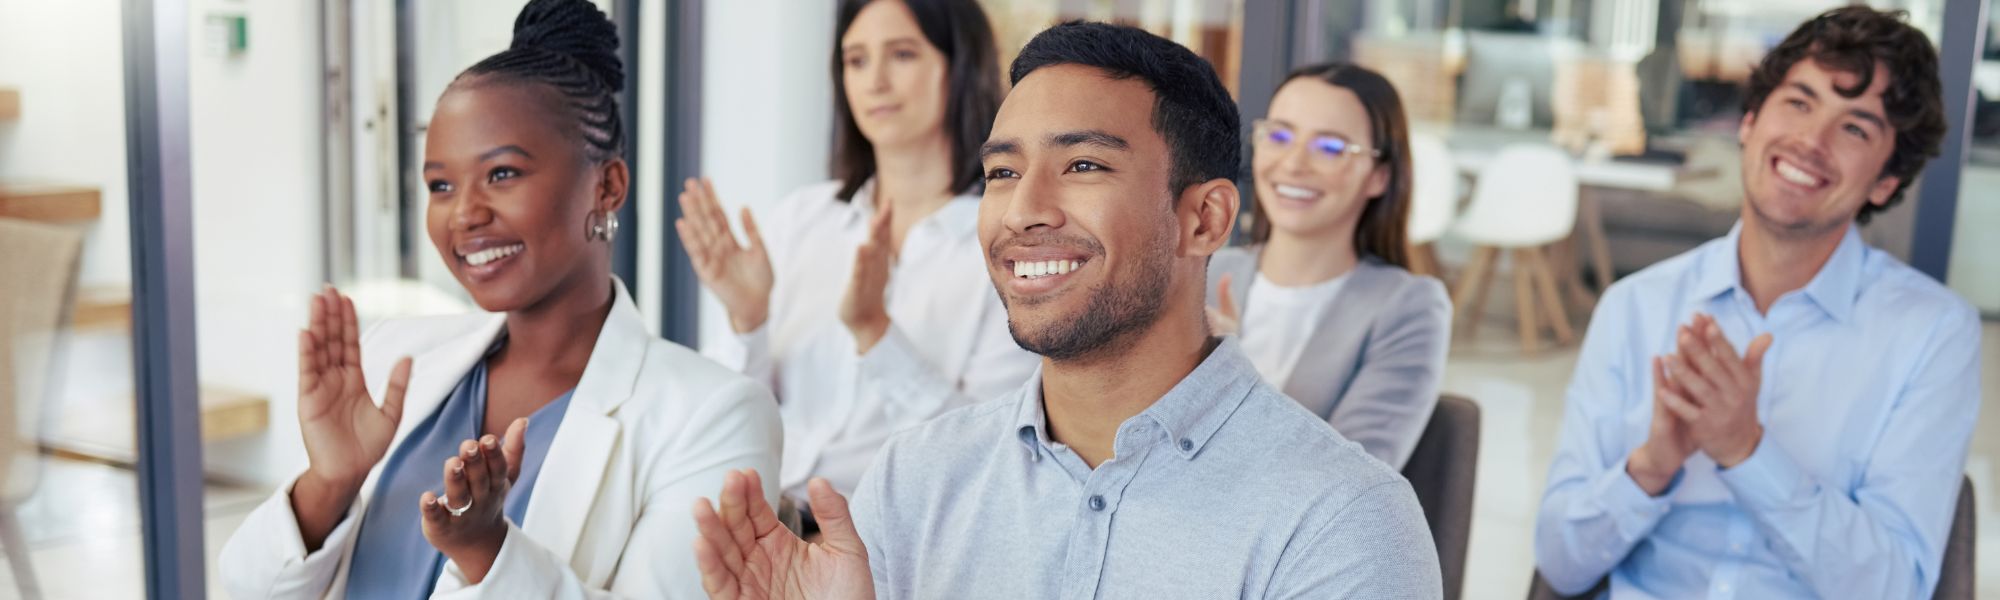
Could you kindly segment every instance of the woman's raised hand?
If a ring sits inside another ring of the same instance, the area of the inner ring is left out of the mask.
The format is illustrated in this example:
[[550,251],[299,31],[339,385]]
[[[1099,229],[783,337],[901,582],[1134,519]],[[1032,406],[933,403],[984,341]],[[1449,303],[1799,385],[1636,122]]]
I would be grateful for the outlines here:
[[774,279],[772,266],[756,223],[747,207],[739,213],[748,245],[739,245],[717,198],[711,181],[704,179],[687,179],[679,199],[684,215],[675,221],[675,227],[702,284],[717,295],[729,314],[733,330],[739,333],[747,333],[760,327],[768,317],[769,300]]
[[359,335],[353,302],[329,286],[312,299],[310,326],[299,334],[299,420],[310,464],[307,475],[338,489],[356,489],[376,463],[383,458],[396,431],[411,370],[411,358],[405,357],[394,366],[382,404],[376,405],[366,387],[361,366]]

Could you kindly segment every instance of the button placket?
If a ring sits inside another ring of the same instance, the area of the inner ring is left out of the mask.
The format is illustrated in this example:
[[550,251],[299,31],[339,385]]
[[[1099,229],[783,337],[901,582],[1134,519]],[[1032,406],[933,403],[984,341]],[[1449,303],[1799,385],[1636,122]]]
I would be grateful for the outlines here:
[[1074,591],[1095,590],[1100,582],[1108,553],[1109,531],[1124,490],[1147,460],[1152,444],[1134,444],[1137,449],[1125,451],[1128,455],[1101,463],[1084,481],[1083,495],[1068,542],[1069,556],[1076,558],[1065,565],[1064,589]]

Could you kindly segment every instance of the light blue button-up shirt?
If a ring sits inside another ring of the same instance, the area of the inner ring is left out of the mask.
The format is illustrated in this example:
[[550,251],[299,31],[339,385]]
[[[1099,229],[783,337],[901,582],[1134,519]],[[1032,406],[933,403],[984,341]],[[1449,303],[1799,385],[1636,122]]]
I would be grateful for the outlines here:
[[1074,451],[1050,438],[1043,412],[1040,370],[1014,395],[953,411],[898,436],[884,448],[854,496],[853,518],[868,549],[877,595],[882,598],[1439,598],[1442,592],[1437,556],[1420,507],[1407,481],[1262,380],[1232,338],[1221,342],[1200,366],[1148,409],[1122,423],[1114,442],[1115,457],[1091,470]]
[[[1618,598],[1928,598],[1935,586],[1979,403],[1979,322],[1976,310],[1941,285],[1863,241],[1852,226],[1828,261],[1804,288],[1782,296],[1762,315],[1741,283],[1737,257],[1741,223],[1728,235],[1613,284],[1595,311],[1567,397],[1561,436],[1536,528],[1536,565],[1557,591],[1579,593],[1609,574],[1611,595]],[[1757,410],[1765,434],[1749,459],[1725,471],[1703,453],[1694,454],[1661,497],[1648,497],[1626,473],[1626,457],[1646,440],[1653,412],[1651,357],[1676,352],[1676,330],[1698,311],[1712,315],[1739,355],[1754,336],[1768,332],[1775,338],[1764,359]]]

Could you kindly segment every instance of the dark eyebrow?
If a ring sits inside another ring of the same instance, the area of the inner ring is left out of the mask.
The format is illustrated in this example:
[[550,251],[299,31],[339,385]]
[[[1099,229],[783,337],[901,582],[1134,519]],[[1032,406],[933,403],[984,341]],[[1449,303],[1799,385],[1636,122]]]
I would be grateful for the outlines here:
[[1001,140],[989,141],[981,145],[979,154],[981,161],[987,160],[991,157],[1004,154],[1020,154],[1020,148],[1018,142],[1011,140]]
[[479,156],[479,161],[484,162],[493,159],[505,154],[516,154],[524,158],[532,160],[534,156],[521,147],[514,145],[505,145],[488,151]]
[[[1885,118],[1874,112],[1858,108],[1849,110],[1849,115],[1868,123],[1880,131],[1885,131],[1889,129]],[[1819,97],[1816,91],[1803,83],[1793,82],[1789,86],[1811,99],[1817,100]]]
[[[867,44],[863,42],[854,42],[842,46],[839,51],[843,54],[867,49]],[[909,36],[904,36],[884,41],[883,45],[913,44],[918,42],[917,38]]]
[[1856,108],[1849,111],[1850,115],[1868,123],[1875,127],[1879,131],[1885,131],[1889,128],[1885,119],[1876,113],[1863,109]]
[[1817,91],[1803,83],[1793,82],[1789,86],[1811,99],[1818,100],[1819,96]]
[[[479,162],[485,162],[506,154],[516,154],[526,159],[533,160],[533,155],[517,145],[510,145],[499,146],[482,154],[478,158]],[[444,164],[437,162],[425,162],[422,168],[425,171],[442,168]]]
[[1095,146],[1106,149],[1122,151],[1129,150],[1130,144],[1123,138],[1098,130],[1084,130],[1051,134],[1045,140],[1045,144],[1064,148],[1085,145]]

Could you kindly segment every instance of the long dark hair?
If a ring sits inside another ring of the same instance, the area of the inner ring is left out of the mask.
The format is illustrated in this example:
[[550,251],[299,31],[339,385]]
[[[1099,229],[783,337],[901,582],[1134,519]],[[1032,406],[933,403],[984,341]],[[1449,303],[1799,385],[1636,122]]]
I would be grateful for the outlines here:
[[[1407,228],[1411,201],[1412,169],[1409,149],[1408,120],[1398,93],[1392,84],[1378,73],[1353,64],[1334,62],[1301,67],[1289,73],[1279,88],[1295,79],[1310,77],[1352,92],[1365,107],[1373,134],[1371,144],[1382,153],[1377,160],[1389,168],[1389,179],[1382,194],[1368,200],[1358,221],[1353,239],[1354,250],[1361,256],[1373,256],[1382,261],[1403,268],[1408,269]],[[1269,219],[1260,202],[1253,202],[1251,238],[1258,245],[1267,242],[1271,234]]]
[[[939,50],[948,59],[948,83],[944,124],[951,138],[952,193],[967,191],[982,179],[977,150],[989,134],[1001,99],[995,37],[984,12],[975,0],[901,0],[909,8],[928,43]],[[837,10],[837,20],[831,64],[835,126],[835,138],[830,167],[834,177],[842,183],[835,197],[845,202],[876,172],[873,144],[860,132],[846,97],[840,41],[860,11],[873,0],[842,0]]]

